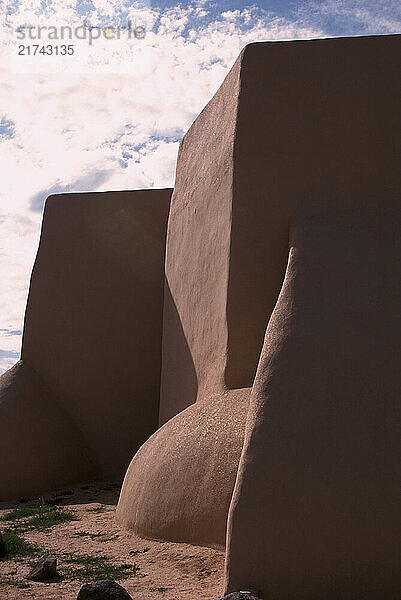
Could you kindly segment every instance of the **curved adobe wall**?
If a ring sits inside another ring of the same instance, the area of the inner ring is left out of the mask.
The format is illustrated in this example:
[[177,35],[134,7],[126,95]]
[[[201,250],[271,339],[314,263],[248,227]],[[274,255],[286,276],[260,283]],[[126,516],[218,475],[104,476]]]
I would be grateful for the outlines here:
[[[230,256],[232,211],[231,198],[233,171],[232,156],[235,136],[241,59],[241,55],[216,94],[196,119],[180,144],[175,185],[171,203],[167,234],[166,259],[166,280],[169,292],[165,297],[163,321],[163,356],[159,423],[162,424],[198,399],[207,398],[223,390],[227,348],[227,291]],[[187,375],[189,362],[193,364],[193,375]],[[190,356],[190,361],[185,359],[186,354]]]
[[[32,478],[28,459],[24,472],[19,461],[19,474],[5,486],[2,498],[48,491],[56,484],[64,485],[84,480],[122,477],[132,455],[157,427],[161,360],[161,339],[164,273],[165,235],[171,190],[161,190],[52,195],[46,202],[40,244],[32,274],[25,318],[22,353],[23,366],[11,378],[7,373],[0,379],[3,399],[0,423],[0,439],[8,439],[8,418],[12,419],[13,427],[22,426],[33,410],[43,411],[40,437],[28,429],[23,440],[19,435],[1,465],[6,473],[17,464],[17,455],[26,451],[13,447],[21,445],[32,455],[40,455],[44,446],[53,458],[41,463],[42,474],[39,479]],[[66,432],[55,438],[51,416],[54,412],[56,421],[62,414],[66,424]],[[40,402],[31,375],[26,376],[27,369],[37,377],[46,393]],[[68,424],[77,432],[80,442],[77,452],[64,453],[63,447],[77,444]],[[17,395],[13,387],[18,385],[23,387],[23,396]],[[59,472],[55,481],[52,464],[54,458]],[[5,475],[0,470],[0,483]],[[81,446],[86,454],[82,460]]]
[[[169,294],[165,310],[160,424],[198,399],[195,406],[179,415],[182,428],[196,431],[199,406],[230,391],[252,385],[266,326],[279,294],[287,260],[289,230],[298,206],[306,206],[311,198],[321,198],[338,209],[345,195],[349,203],[376,193],[379,199],[401,186],[397,155],[399,78],[400,35],[360,38],[253,44],[246,48],[214,98],[197,119],[181,144],[168,231],[166,270]],[[143,446],[129,468],[120,500],[120,521],[149,536],[179,538],[191,529],[191,541],[204,541],[210,527],[207,523],[208,499],[204,497],[193,511],[179,490],[188,484],[185,471],[189,449],[186,444],[179,452],[173,432],[175,420],[169,422]],[[211,462],[203,442],[194,435],[192,443],[200,448],[194,459],[196,473]],[[230,493],[223,470],[219,483],[222,497]],[[137,501],[134,480],[143,482],[144,497]],[[157,472],[165,464],[168,475],[159,480],[148,473]],[[155,496],[161,500],[150,516],[146,508]],[[221,413],[230,431],[230,415],[221,403]],[[189,487],[195,488],[198,476],[190,479]],[[241,583],[241,589],[254,586],[248,581]],[[166,513],[173,516],[166,529]],[[218,536],[207,544],[220,543]],[[262,570],[264,557],[257,563]],[[218,522],[219,532],[226,525]],[[198,512],[203,501],[204,513]],[[170,462],[170,451],[176,459]]]
[[[293,600],[354,597],[393,599],[400,595],[399,564],[399,497],[396,491],[400,482],[399,346],[400,320],[395,300],[401,291],[394,275],[399,269],[399,191],[400,187],[398,98],[401,92],[399,69],[401,36],[366,37],[250,45],[244,55],[241,94],[248,93],[240,103],[233,208],[233,241],[228,310],[229,336],[228,386],[249,381],[245,366],[256,352],[249,332],[260,335],[264,309],[268,317],[275,300],[267,288],[256,286],[262,269],[266,280],[279,281],[286,260],[288,232],[294,226],[291,253],[285,283],[269,323],[252,395],[244,448],[229,515],[227,545],[227,590],[257,588],[264,598]],[[242,321],[237,317],[240,297],[251,308]],[[268,221],[258,220],[258,207],[272,205]],[[250,240],[248,231],[252,231],[251,261],[242,252]],[[256,211],[248,211],[246,200],[251,201]],[[263,262],[267,252],[273,261]]]
[[133,530],[142,537],[154,539],[193,543],[222,549],[225,545],[226,520],[237,471],[237,466],[242,448],[244,428],[249,399],[249,389],[224,392],[204,401],[199,401],[178,414],[161,427],[140,449],[134,457],[126,474],[117,510],[117,519],[120,524]]
[[177,167],[177,176],[169,217],[166,256],[166,279],[163,322],[163,356],[160,407],[160,424],[164,424],[142,447],[134,457],[125,477],[117,511],[118,522],[145,537],[182,541],[224,548],[227,514],[243,440],[243,433],[250,389],[227,390],[223,384],[227,355],[227,291],[230,257],[232,208],[231,204],[233,156],[241,56],[215,96],[195,121],[181,143]]
[[0,501],[36,495],[48,490],[63,486],[67,482],[79,482],[89,478],[95,467],[93,457],[88,453],[82,438],[74,423],[70,420],[60,404],[56,403],[36,373],[24,361],[20,361],[0,377],[0,421],[1,425],[0,446]]
[[401,321],[398,306],[400,294],[401,245],[399,231],[401,209],[395,197],[384,194],[373,202],[362,200],[353,210],[351,200],[346,208],[317,207],[297,218],[294,224],[287,272],[281,293],[269,323],[252,393],[244,447],[229,516],[227,547],[227,592],[255,587],[261,597],[282,600],[352,599],[357,598],[391,600],[401,595],[399,560],[401,551],[400,500],[401,463],[400,352]]

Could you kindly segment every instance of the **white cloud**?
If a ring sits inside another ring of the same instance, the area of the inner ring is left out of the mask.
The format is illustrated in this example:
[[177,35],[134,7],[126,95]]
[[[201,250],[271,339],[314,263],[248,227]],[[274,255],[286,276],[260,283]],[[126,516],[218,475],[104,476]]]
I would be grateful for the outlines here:
[[[161,12],[146,2],[125,5],[118,0],[95,0],[89,11],[76,0],[57,0],[47,3],[36,0],[22,0],[17,4],[7,0],[3,11],[5,51],[0,59],[0,83],[3,91],[0,118],[0,157],[3,175],[0,196],[0,328],[17,331],[21,329],[30,271],[36,250],[41,217],[40,208],[47,193],[68,190],[125,189],[172,186],[179,139],[219,86],[242,47],[251,41],[318,37],[326,34],[318,21],[324,14],[343,14],[347,3],[330,0],[325,5],[309,4],[312,17],[308,20],[306,11],[300,11],[296,19],[274,17],[257,8],[230,11],[211,18],[213,3],[203,0]],[[119,40],[94,40],[91,46],[84,40],[72,40],[75,50],[74,56],[17,56],[18,42],[15,30],[20,24],[81,26],[84,17],[92,25],[127,25],[128,18],[135,24],[143,24],[147,31],[145,39],[128,39],[124,33]],[[358,4],[352,15],[366,27],[393,27],[389,12],[380,23],[364,4]],[[18,352],[21,336],[0,331],[0,351]],[[0,371],[10,365],[17,357],[0,356]],[[1,123],[5,123],[7,135],[1,135]]]

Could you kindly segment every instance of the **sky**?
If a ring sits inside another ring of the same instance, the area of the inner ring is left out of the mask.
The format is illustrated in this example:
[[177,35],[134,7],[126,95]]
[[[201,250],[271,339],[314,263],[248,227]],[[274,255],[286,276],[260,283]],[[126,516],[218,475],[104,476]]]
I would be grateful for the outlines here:
[[[50,193],[144,188],[173,186],[179,140],[219,86],[242,48],[250,42],[375,34],[399,33],[401,29],[401,3],[397,0],[306,0],[301,2],[276,0],[250,2],[246,0],[134,2],[130,0],[4,0],[1,9],[0,87],[1,91],[0,121],[0,374],[19,360],[25,306],[31,271],[37,248],[44,202]],[[27,55],[26,46],[57,45],[73,45],[73,55]],[[63,26],[71,29],[73,38],[66,41],[60,39]],[[131,22],[131,38],[125,29],[120,30],[120,39],[116,39],[116,27],[127,27]]]

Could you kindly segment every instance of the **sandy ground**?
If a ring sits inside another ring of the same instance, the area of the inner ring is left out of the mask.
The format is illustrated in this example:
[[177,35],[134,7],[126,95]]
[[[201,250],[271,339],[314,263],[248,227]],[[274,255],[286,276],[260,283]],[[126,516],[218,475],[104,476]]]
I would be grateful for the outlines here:
[[[120,583],[135,600],[184,600],[197,597],[207,600],[219,598],[222,594],[222,579],[224,555],[216,550],[184,544],[156,542],[142,539],[129,532],[119,529],[115,521],[115,509],[118,499],[119,489],[117,485],[100,484],[83,488],[68,488],[70,493],[63,497],[62,503],[66,508],[75,510],[80,520],[60,524],[48,530],[27,532],[22,534],[25,539],[35,543],[44,549],[45,553],[57,555],[59,566],[63,564],[63,553],[84,554],[107,556],[115,564],[134,563],[139,567],[138,572]],[[54,583],[43,583],[29,582],[23,578],[29,572],[32,559],[28,557],[17,560],[0,561],[0,600],[44,599],[49,600],[75,600],[83,582],[62,580]],[[12,508],[38,505],[34,502],[0,505],[0,517]],[[9,584],[10,580],[23,582],[30,586],[22,589]],[[9,523],[0,520],[0,531],[5,529]],[[81,533],[100,534],[93,538]]]

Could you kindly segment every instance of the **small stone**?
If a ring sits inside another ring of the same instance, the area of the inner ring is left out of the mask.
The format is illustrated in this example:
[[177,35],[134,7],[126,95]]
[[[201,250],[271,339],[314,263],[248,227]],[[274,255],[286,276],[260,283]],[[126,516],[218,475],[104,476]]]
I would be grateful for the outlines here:
[[2,536],[1,531],[0,533],[0,560],[6,558],[7,556],[7,550],[4,542]]
[[260,599],[257,594],[258,594],[257,590],[250,588],[249,590],[245,590],[228,594],[222,598],[218,599],[219,600],[260,600]]
[[103,580],[88,584],[83,585],[78,595],[77,600],[132,600],[132,597],[128,594],[124,588],[117,583],[111,580]]
[[52,556],[42,556],[37,562],[26,578],[33,581],[46,581],[58,579],[59,576],[56,569],[57,565],[57,558]]

